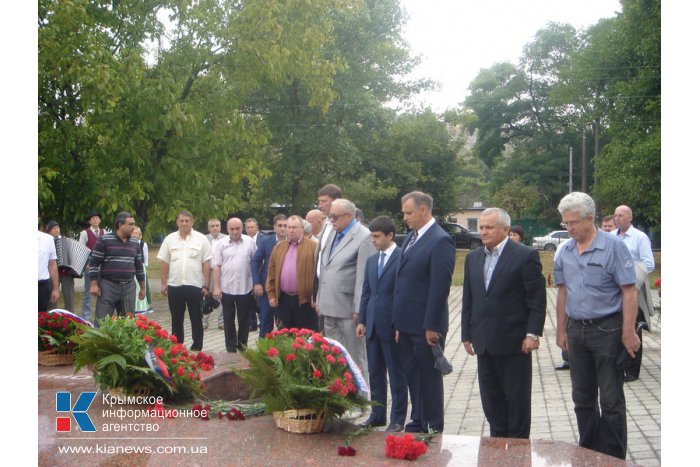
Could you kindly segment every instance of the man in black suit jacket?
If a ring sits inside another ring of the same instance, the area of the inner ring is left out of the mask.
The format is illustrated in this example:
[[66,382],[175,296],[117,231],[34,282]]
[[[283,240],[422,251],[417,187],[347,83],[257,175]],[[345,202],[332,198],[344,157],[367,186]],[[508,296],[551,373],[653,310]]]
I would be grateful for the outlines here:
[[546,306],[545,280],[537,251],[521,244],[516,244],[508,239],[510,216],[501,208],[489,208],[484,211],[480,219],[480,232],[484,246],[473,251],[465,258],[462,318],[462,342],[469,355],[477,354],[479,385],[483,409],[490,426],[490,436],[495,437],[529,438],[531,421],[532,349],[537,349],[544,325]]
[[415,191],[402,196],[402,210],[405,222],[412,231],[405,240],[401,259],[397,267],[392,318],[399,335],[399,347],[403,368],[407,375],[412,407],[411,420],[404,429],[408,432],[427,432],[429,428],[439,431],[444,430],[444,390],[441,372],[434,367],[436,361],[432,348],[438,344],[443,350],[448,328],[448,299],[456,252],[454,243],[451,238],[436,222],[432,215],[433,201],[431,195]]
[[366,343],[371,393],[371,400],[382,405],[373,406],[369,418],[361,426],[382,426],[386,424],[387,376],[388,371],[392,402],[389,425],[385,431],[394,432],[403,431],[406,415],[408,398],[406,377],[401,366],[398,345],[395,340],[395,332],[392,322],[393,297],[397,264],[401,255],[401,250],[394,242],[396,227],[394,221],[386,216],[379,216],[370,222],[369,227],[371,240],[378,252],[369,257],[366,264],[356,332],[358,337],[366,336]]
[[286,239],[286,223],[287,219],[284,214],[278,214],[273,219],[274,234],[263,238],[256,251],[251,262],[251,267],[254,286],[253,293],[257,299],[260,310],[259,338],[264,338],[266,334],[272,331],[274,327],[274,312],[270,306],[267,295],[264,291],[265,284],[267,279],[268,269],[271,253],[278,241]]

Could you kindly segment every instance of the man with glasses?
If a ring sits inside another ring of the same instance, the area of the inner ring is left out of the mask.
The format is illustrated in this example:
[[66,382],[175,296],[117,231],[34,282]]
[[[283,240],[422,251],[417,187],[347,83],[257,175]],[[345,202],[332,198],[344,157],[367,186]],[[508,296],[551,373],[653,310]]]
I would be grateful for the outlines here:
[[135,226],[135,220],[129,212],[120,212],[116,217],[115,221],[114,232],[107,233],[97,239],[89,262],[90,295],[97,296],[95,324],[97,325],[100,319],[113,314],[116,309],[118,315],[123,316],[134,311],[136,292],[134,277],[135,275],[140,286],[139,299],[144,300],[146,292],[142,252],[139,243],[136,239],[131,238],[131,234]]
[[585,193],[573,192],[563,198],[558,207],[571,239],[562,245],[554,263],[555,282],[558,288],[557,305],[557,345],[563,350],[568,350],[574,407],[579,431],[579,445],[591,449],[623,459],[626,455],[627,445],[626,409],[623,385],[623,371],[615,364],[623,349],[632,358],[639,349],[640,343],[634,327],[637,314],[637,294],[635,288],[635,270],[631,255],[621,240],[596,228],[594,223],[595,207],[593,199]]
[[316,299],[319,313],[323,316],[325,335],[343,344],[367,378],[368,370],[364,339],[356,335],[356,330],[364,276],[364,271],[367,259],[375,250],[371,241],[369,230],[355,220],[356,207],[351,201],[341,198],[331,202],[329,217],[333,230],[319,255],[320,271],[318,293]]

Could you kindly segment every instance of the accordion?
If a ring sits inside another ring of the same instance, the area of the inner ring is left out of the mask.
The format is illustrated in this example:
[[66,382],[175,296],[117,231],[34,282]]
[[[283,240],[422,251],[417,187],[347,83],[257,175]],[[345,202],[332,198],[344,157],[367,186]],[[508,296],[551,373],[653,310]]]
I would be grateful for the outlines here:
[[53,239],[56,245],[57,263],[59,270],[66,270],[74,277],[82,277],[85,267],[88,262],[91,252],[91,250],[81,243],[71,239],[63,237]]

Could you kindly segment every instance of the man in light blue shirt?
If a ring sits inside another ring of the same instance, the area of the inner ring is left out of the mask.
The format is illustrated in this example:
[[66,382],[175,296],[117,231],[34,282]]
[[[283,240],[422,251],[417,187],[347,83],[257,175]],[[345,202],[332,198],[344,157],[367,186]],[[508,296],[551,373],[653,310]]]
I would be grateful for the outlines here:
[[[632,226],[633,213],[630,207],[622,205],[617,207],[614,213],[614,220],[617,230],[613,231],[623,242],[629,251],[635,264],[636,284],[638,299],[638,311],[636,323],[636,330],[641,343],[643,329],[650,330],[650,318],[655,312],[650,292],[650,286],[648,282],[648,274],[656,268],[650,241],[646,234]],[[639,349],[640,354],[633,367],[625,372],[624,381],[629,382],[638,380],[641,367],[643,343]]]
[[635,330],[635,323],[637,303],[634,266],[630,253],[621,240],[596,228],[594,223],[595,203],[586,193],[574,192],[562,198],[558,208],[571,239],[562,246],[554,264],[555,282],[558,288],[557,307],[557,345],[563,350],[568,350],[574,407],[579,431],[579,445],[591,449],[623,459],[626,455],[627,445],[626,409],[623,385],[623,370],[618,369],[614,363],[624,347],[631,358],[639,350],[640,342]]

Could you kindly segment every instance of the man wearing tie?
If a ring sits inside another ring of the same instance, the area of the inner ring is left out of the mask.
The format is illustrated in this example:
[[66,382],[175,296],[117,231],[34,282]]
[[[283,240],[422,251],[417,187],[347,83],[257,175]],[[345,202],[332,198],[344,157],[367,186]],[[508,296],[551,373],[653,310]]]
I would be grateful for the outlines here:
[[347,199],[338,199],[332,202],[329,216],[331,220],[334,232],[330,235],[325,247],[320,251],[321,263],[317,301],[318,310],[324,318],[324,331],[326,336],[339,341],[346,348],[366,377],[368,372],[365,345],[362,339],[356,336],[356,329],[365,268],[367,259],[375,250],[371,242],[368,229],[355,220],[355,205]]
[[438,344],[443,349],[448,328],[448,300],[455,261],[456,249],[451,237],[438,225],[432,215],[433,198],[425,193],[414,191],[403,196],[401,201],[404,221],[412,231],[408,236],[397,268],[392,319],[398,334],[398,341],[402,364],[407,376],[412,405],[411,422],[405,426],[406,432],[426,432],[430,429],[442,431],[444,427],[444,395],[442,373],[436,369],[432,347]]
[[509,240],[510,216],[501,208],[490,208],[483,211],[480,220],[480,232],[484,246],[470,252],[465,259],[464,272],[462,318],[462,341],[466,351],[471,355],[477,354],[477,367],[482,406],[490,427],[490,437],[529,438],[531,418],[532,352],[539,347],[539,338],[543,330],[546,306],[545,281],[539,256],[536,250]]
[[342,192],[341,188],[334,184],[326,184],[317,192],[318,207],[325,219],[321,230],[318,236],[318,242],[315,259],[316,263],[312,299],[312,306],[316,311],[319,317],[319,328],[324,330],[324,319],[318,309],[316,301],[319,285],[319,280],[321,265],[321,260],[320,253],[325,246],[328,239],[333,231],[333,229],[329,215],[330,215],[331,203],[337,199],[342,198]]
[[395,340],[395,331],[392,324],[393,297],[396,269],[402,251],[394,242],[396,227],[392,219],[386,216],[379,216],[370,222],[369,227],[371,240],[378,252],[368,258],[366,265],[360,305],[358,325],[356,330],[358,337],[366,336],[366,345],[372,401],[381,404],[372,407],[372,411],[369,417],[361,426],[382,426],[386,424],[387,376],[388,371],[392,403],[389,423],[386,432],[398,432],[403,430],[406,416],[408,398],[406,376],[400,364],[398,345]]

